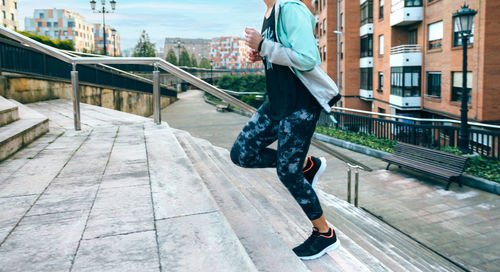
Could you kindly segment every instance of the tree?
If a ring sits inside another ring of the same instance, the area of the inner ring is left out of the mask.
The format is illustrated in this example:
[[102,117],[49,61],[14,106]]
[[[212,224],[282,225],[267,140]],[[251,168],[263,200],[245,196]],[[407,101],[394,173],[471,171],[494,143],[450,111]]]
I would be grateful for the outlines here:
[[23,35],[39,42],[59,49],[71,51],[75,51],[74,45],[73,41],[69,40],[53,40],[47,37],[38,35],[23,31],[24,32],[18,32]]
[[186,49],[183,49],[179,58],[179,66],[191,66],[191,61],[189,55],[189,54]]
[[195,56],[193,53],[191,56],[191,67],[197,67],[198,65],[197,66],[197,61]]
[[178,64],[176,55],[173,49],[170,49],[167,54],[166,61],[174,65],[177,65]]
[[151,42],[148,35],[144,29],[139,40],[134,49],[133,57],[154,57],[156,56],[155,49],[155,44]]
[[210,61],[206,58],[202,58],[200,61],[199,66],[197,67],[201,68],[210,69],[211,67]]

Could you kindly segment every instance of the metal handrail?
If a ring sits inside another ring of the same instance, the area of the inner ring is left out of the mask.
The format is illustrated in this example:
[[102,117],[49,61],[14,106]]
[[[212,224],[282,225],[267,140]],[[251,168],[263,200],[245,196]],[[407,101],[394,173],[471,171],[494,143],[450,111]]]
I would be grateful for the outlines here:
[[[457,120],[447,119],[435,119],[417,118],[397,115],[393,115],[381,113],[366,111],[347,108],[339,107],[335,107],[336,106],[332,107],[332,109],[333,110],[345,111],[366,114],[371,115],[375,115],[383,117],[387,117],[401,119],[414,121],[419,122],[441,122],[446,123],[461,124],[461,121]],[[496,125],[492,125],[474,122],[468,122],[469,125],[484,128],[496,129],[500,129],[500,126]]]
[[[173,75],[230,104],[250,113],[254,113],[256,109],[213,86],[170,63],[160,58],[154,57],[103,57],[99,58],[95,57],[79,57],[71,56],[61,51],[31,39],[21,34],[1,26],[0,27],[0,34],[17,41],[25,45],[38,50],[46,54],[62,61],[73,65],[73,71],[71,72],[74,98],[73,96],[74,107],[75,129],[80,131],[79,108],[79,90],[78,73],[76,69],[76,64],[127,64],[150,65],[155,67],[155,73],[159,68]],[[154,117],[156,124],[161,122],[159,108],[155,110]],[[153,84],[154,90],[159,89],[159,77],[152,77],[155,79]],[[159,95],[154,93],[155,100],[160,100]],[[155,101],[154,105],[159,104],[159,101]]]

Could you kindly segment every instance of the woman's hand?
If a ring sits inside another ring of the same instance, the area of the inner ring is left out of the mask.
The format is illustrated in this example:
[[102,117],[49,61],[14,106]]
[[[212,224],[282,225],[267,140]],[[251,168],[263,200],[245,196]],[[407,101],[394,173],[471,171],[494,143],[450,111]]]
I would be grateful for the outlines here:
[[251,49],[251,51],[249,55],[249,61],[252,63],[257,62],[262,60],[262,58],[257,50]]
[[259,45],[262,40],[262,37],[260,33],[256,30],[252,28],[246,28],[245,31],[245,37],[246,45],[248,46],[252,49],[256,51],[258,51],[258,49]]

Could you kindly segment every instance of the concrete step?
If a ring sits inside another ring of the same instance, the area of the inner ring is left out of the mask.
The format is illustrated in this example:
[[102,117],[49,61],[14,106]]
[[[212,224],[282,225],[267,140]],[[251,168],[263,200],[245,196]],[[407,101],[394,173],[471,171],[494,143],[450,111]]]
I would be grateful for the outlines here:
[[19,118],[18,108],[16,104],[13,103],[1,96],[0,97],[0,127],[6,125],[10,123],[18,120]]
[[263,216],[250,202],[234,183],[231,178],[223,170],[223,166],[217,164],[213,157],[209,156],[205,149],[196,143],[189,133],[174,129],[174,133],[191,160],[196,170],[201,176],[214,197],[221,210],[224,214],[259,271],[308,271],[307,267],[296,256],[288,245],[281,239],[272,226],[267,223]]
[[9,102],[17,107],[18,115],[19,119],[16,121],[0,127],[0,161],[1,161],[25,146],[32,142],[39,137],[49,131],[49,122],[48,118],[13,100],[9,100]]
[[216,203],[169,127],[165,124],[158,126],[151,123],[146,123],[144,129],[147,157],[155,222],[161,267],[165,271],[203,271],[209,268],[215,271],[258,271],[240,241]]
[[[232,167],[227,167],[228,171],[237,171],[233,174],[238,177],[234,181],[239,184],[239,188],[244,192],[260,212],[269,214],[265,217],[276,230],[280,230],[281,237],[288,242],[289,246],[293,247],[299,244],[309,236],[311,232],[311,223],[302,211],[300,207],[286,189],[280,193],[258,175],[255,169],[248,169]],[[345,234],[337,230],[337,234],[342,243],[340,248],[334,251],[330,252],[324,257],[317,260],[309,261],[304,261],[311,271],[390,271],[382,263],[347,237]],[[219,162],[226,165],[231,164],[228,150],[216,147],[212,147],[210,152],[216,156]],[[275,182],[275,185],[284,188],[284,186]]]

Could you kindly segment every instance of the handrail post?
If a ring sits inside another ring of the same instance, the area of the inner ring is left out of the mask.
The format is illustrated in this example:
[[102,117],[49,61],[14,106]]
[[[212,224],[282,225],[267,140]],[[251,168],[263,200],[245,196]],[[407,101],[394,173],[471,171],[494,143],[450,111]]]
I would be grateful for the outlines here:
[[359,172],[358,168],[356,168],[355,173],[355,190],[354,203],[355,207],[358,207],[358,196],[359,180]]
[[79,81],[78,72],[76,69],[76,62],[71,65],[73,66],[73,70],[71,71],[72,93],[73,106],[74,124],[75,130],[77,131],[81,130],[80,111],[80,102]]
[[158,63],[154,63],[153,80],[153,111],[154,121],[157,125],[161,124],[161,98],[160,91],[161,93],[160,86],[160,73],[158,69]]

